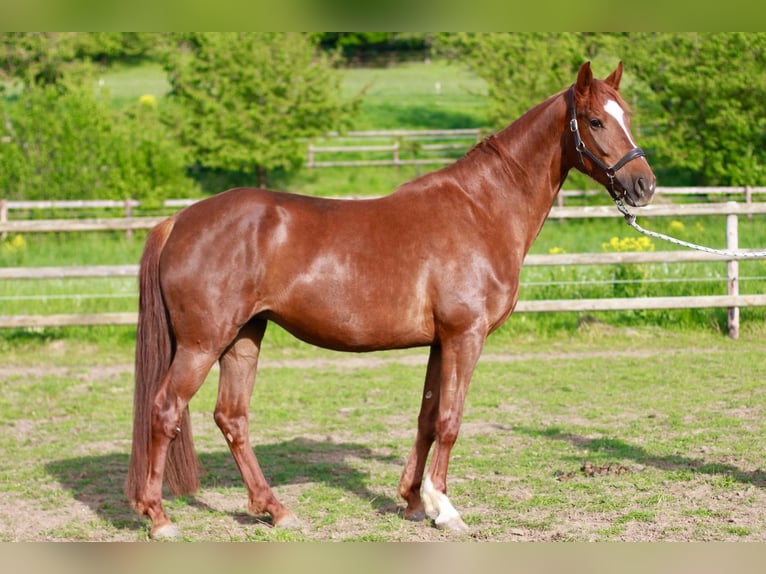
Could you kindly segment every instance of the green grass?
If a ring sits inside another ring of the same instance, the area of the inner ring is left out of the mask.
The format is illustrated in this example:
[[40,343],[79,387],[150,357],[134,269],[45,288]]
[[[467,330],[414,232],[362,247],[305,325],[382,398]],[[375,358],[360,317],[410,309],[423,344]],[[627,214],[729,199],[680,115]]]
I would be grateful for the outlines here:
[[[341,71],[343,95],[350,98],[364,93],[364,101],[359,115],[354,122],[354,130],[389,129],[443,129],[480,127],[486,125],[486,84],[463,66],[440,60],[427,63],[403,63],[383,68],[350,68]],[[111,97],[113,105],[120,107],[135,101],[142,95],[149,94],[162,98],[171,89],[164,70],[156,63],[133,67],[123,66],[103,74],[99,79],[99,84]]]
[[[590,326],[563,338],[492,337],[469,390],[463,424],[450,469],[450,496],[478,540],[766,540],[762,509],[766,500],[763,451],[764,415],[762,329],[736,342],[705,333],[673,334],[663,330]],[[305,527],[294,531],[273,530],[245,513],[246,495],[239,474],[212,419],[216,393],[215,372],[192,402],[195,438],[206,473],[198,495],[165,500],[170,514],[192,541],[449,540],[455,537],[399,518],[396,485],[413,438],[424,367],[398,363],[394,359],[424,350],[382,354],[395,362],[374,366],[329,363],[307,368],[273,361],[298,357],[341,361],[345,355],[301,347],[285,347],[269,333],[252,405],[251,437],[265,473],[278,496],[302,518]],[[131,401],[130,346],[70,341],[16,345],[0,381],[1,505],[23,499],[26,513],[12,513],[0,533],[2,540],[146,540],[146,521],[131,513],[120,493],[129,447]],[[582,464],[624,466],[625,473],[587,476],[579,471]]]
[[437,60],[429,63],[406,63],[384,68],[351,68],[343,71],[343,92],[350,97],[364,92],[364,100],[360,116],[355,120],[354,130],[384,129],[450,129],[483,127],[487,122],[486,83],[462,66]]
[[108,94],[114,106],[119,107],[134,103],[143,95],[153,95],[158,98],[165,96],[171,88],[165,72],[159,64],[143,64],[139,66],[120,66],[101,75],[97,81],[97,85]]
[[403,166],[399,168],[387,167],[368,166],[359,168],[346,168],[334,167],[310,169],[304,169],[296,173],[276,177],[271,180],[269,187],[276,189],[307,195],[323,197],[364,197],[384,195],[392,192],[401,184],[415,177],[432,170],[427,166]]

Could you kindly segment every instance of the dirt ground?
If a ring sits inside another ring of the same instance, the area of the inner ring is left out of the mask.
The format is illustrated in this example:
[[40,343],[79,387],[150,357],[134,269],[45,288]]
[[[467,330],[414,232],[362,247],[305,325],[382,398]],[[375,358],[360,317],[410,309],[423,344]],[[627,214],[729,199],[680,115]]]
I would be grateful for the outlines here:
[[[134,541],[142,537],[134,529],[118,529],[102,525],[90,504],[61,495],[59,504],[41,509],[38,502],[25,500],[15,493],[0,491],[0,541],[43,541],[51,539],[45,533],[76,522],[88,528],[87,540]],[[737,526],[762,531],[766,496],[762,485],[748,484],[730,496],[722,496],[704,484],[686,492],[674,493],[692,500],[704,499],[710,513],[726,513]],[[338,358],[286,359],[264,359],[261,367],[284,367],[301,368],[332,367],[340,369],[355,369],[363,367],[379,367],[392,362],[426,366],[426,357],[421,354],[383,357],[373,355],[345,356]],[[230,529],[235,537],[248,528],[269,528],[243,513],[243,492],[238,491],[230,496],[216,492],[202,493],[196,505],[212,507],[226,515],[216,522],[217,527]],[[568,520],[570,531],[554,530],[546,533],[523,528],[511,529],[501,541],[546,541],[567,540],[586,525],[578,523],[578,513],[574,510]],[[557,471],[557,480],[566,481],[585,476],[593,479],[637,472],[640,468],[617,465],[598,465],[587,461],[579,468]],[[401,539],[412,541],[475,540],[487,539],[486,533],[475,531],[461,538],[421,525],[413,529],[410,523],[402,522]],[[638,524],[627,529],[620,538],[626,541],[645,541],[668,540],[661,520],[652,524]],[[66,375],[70,371],[67,367],[45,366],[24,367],[0,366],[0,379],[18,376]],[[133,365],[119,364],[102,367],[92,367],[82,373],[83,380],[109,378],[132,373]],[[688,516],[688,528],[679,527],[672,540],[681,541],[700,540],[694,529],[695,516]],[[280,494],[287,505],[301,501],[302,485],[295,484],[284,488]],[[508,362],[523,360],[529,355],[489,354],[483,357],[483,361]],[[342,538],[344,530],[350,535],[359,530],[359,525],[350,519],[346,525],[336,525],[336,534]],[[650,359],[653,351],[620,351],[620,354]],[[102,446],[104,452],[126,449],[124,444],[114,444],[107,441]],[[597,352],[593,356],[615,357],[615,351]],[[72,532],[72,540],[82,540],[82,532]],[[395,514],[401,510],[391,504],[388,514]],[[555,353],[550,358],[565,358],[566,353]],[[545,358],[545,353],[535,353],[534,358]],[[25,429],[16,427],[13,432],[23,434]],[[599,525],[588,524],[587,529],[591,531]],[[582,351],[572,355],[582,358]],[[681,484],[670,486],[681,490]]]

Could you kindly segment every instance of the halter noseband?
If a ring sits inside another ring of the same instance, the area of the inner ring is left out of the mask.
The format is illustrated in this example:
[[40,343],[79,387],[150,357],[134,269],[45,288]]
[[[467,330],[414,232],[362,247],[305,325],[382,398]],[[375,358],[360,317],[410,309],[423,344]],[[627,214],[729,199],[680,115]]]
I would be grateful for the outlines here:
[[617,171],[630,161],[645,156],[645,152],[639,147],[634,147],[625,154],[621,159],[611,166],[607,165],[585,146],[579,131],[574,100],[574,94],[575,88],[573,84],[567,92],[570,119],[569,126],[574,138],[575,147],[580,159],[581,163],[585,169],[585,164],[583,158],[583,153],[606,174],[609,180],[608,191],[613,200],[620,199],[614,189],[614,180]]

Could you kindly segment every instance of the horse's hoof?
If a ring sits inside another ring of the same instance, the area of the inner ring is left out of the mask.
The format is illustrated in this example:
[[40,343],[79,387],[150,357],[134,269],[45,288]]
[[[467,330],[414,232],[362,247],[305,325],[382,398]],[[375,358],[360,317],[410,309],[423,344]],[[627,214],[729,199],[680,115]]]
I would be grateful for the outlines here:
[[303,525],[296,515],[290,512],[283,516],[273,522],[274,526],[280,528],[297,528]]
[[150,538],[159,541],[176,541],[182,539],[182,535],[180,530],[175,524],[169,523],[171,524],[166,524],[150,532]]
[[438,518],[435,522],[435,526],[439,529],[444,530],[449,530],[455,532],[468,532],[469,528],[459,516],[454,516],[449,519],[439,523]]

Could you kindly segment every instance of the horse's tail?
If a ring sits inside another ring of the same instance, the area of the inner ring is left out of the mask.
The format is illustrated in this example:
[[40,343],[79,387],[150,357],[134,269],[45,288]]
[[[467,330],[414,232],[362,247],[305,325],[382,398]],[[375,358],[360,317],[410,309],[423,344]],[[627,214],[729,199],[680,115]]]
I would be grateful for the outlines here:
[[[139,309],[136,339],[134,413],[132,447],[125,489],[128,499],[135,504],[142,500],[149,473],[149,462],[148,457],[152,440],[152,409],[159,388],[173,361],[175,342],[160,285],[159,261],[166,242],[173,228],[175,219],[171,217],[158,224],[149,234],[141,260],[139,275]],[[174,495],[194,492],[199,486],[199,462],[194,449],[188,406],[183,415],[179,434],[171,441],[168,452],[165,476]]]

